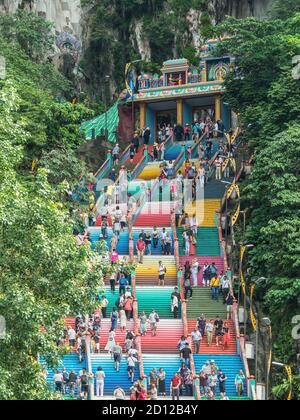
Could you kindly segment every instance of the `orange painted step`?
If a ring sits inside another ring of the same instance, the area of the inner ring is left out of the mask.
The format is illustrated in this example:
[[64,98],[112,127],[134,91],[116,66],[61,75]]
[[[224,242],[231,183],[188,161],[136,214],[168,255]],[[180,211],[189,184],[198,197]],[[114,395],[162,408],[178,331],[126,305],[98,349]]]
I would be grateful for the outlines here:
[[177,345],[180,339],[184,335],[183,323],[181,319],[161,319],[158,325],[157,336],[152,338],[150,328],[148,325],[147,335],[142,337],[142,348],[143,354],[147,353],[156,354],[178,354],[178,350]]
[[[205,336],[201,343],[200,352],[200,354],[213,354],[215,355],[220,354],[225,355],[223,354],[230,355],[237,354],[237,347],[235,330],[233,321],[225,321],[227,322],[230,330],[230,336],[229,345],[227,349],[223,350],[223,346],[216,346],[216,341],[214,336],[213,340],[213,344],[210,346],[208,346],[207,338],[205,334]],[[197,320],[188,320],[189,333],[191,333],[194,329],[197,324]]]
[[68,318],[64,318],[66,319],[64,321],[67,328],[72,327],[74,330],[75,328],[75,318],[71,318],[72,317]]

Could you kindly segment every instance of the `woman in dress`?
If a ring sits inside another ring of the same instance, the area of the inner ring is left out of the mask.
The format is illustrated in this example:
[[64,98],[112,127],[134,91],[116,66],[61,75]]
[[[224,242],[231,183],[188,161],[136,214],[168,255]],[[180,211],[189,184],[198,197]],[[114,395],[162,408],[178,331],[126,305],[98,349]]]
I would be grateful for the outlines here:
[[158,381],[158,377],[156,368],[153,368],[153,369],[150,374],[149,377],[149,384],[150,388],[151,388],[153,384],[156,388]]
[[222,332],[223,336],[223,349],[224,351],[228,348],[230,339],[230,330],[227,322],[225,322],[223,328]]
[[125,332],[126,331],[127,323],[126,314],[124,309],[122,307],[119,312],[120,327],[121,327],[122,332]]
[[113,354],[112,351],[116,344],[115,342],[115,338],[116,334],[114,330],[112,328],[109,333],[108,340],[108,341],[106,345],[105,350],[106,351],[111,354],[112,359],[113,358]]
[[199,264],[197,260],[198,259],[194,259],[192,263],[191,271],[193,284],[193,287],[198,287],[198,280],[199,268]]
[[166,373],[163,368],[160,368],[158,375],[158,392],[160,396],[166,396]]
[[196,254],[196,250],[197,242],[196,238],[194,234],[192,234],[189,236],[190,248],[190,256],[195,256]]
[[141,336],[146,336],[147,330],[147,317],[144,311],[143,311],[140,317],[140,330]]

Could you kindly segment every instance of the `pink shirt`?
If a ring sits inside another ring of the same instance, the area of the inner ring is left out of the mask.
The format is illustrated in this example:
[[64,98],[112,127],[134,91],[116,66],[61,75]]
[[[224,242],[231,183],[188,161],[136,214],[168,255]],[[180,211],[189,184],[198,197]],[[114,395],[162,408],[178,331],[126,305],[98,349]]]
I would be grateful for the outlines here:
[[114,263],[118,261],[118,253],[117,252],[113,252],[111,255],[111,261]]

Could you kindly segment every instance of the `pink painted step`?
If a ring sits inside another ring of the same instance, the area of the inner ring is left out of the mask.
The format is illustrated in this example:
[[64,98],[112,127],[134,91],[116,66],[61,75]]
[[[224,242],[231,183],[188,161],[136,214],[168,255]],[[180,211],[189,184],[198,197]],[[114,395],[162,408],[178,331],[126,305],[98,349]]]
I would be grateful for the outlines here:
[[215,263],[217,268],[218,268],[218,273],[220,273],[225,270],[224,269],[224,261],[222,257],[201,257],[197,256],[199,257],[180,257],[180,264],[184,266],[187,260],[188,261],[189,261],[191,265],[193,261],[196,258],[199,263],[202,269],[198,276],[198,282],[199,286],[203,286],[203,268],[205,263],[212,264],[213,262]]

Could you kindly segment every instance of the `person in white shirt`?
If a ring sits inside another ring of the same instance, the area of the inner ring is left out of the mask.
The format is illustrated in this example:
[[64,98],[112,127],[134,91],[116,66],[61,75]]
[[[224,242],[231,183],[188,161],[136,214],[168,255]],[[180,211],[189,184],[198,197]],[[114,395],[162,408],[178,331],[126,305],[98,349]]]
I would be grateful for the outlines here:
[[63,374],[59,371],[57,371],[54,376],[53,379],[54,379],[55,387],[56,392],[62,393],[63,378]]
[[194,328],[196,329],[192,332],[191,336],[194,346],[194,352],[195,354],[199,354],[200,350],[200,345],[202,338],[202,336],[198,328]]
[[69,341],[71,347],[75,347],[76,341],[76,334],[75,330],[71,327],[68,329],[68,333]]
[[117,386],[114,392],[114,396],[116,399],[117,400],[126,400],[126,395],[123,389],[119,386]]
[[156,336],[157,327],[157,323],[159,319],[158,315],[155,310],[152,310],[152,311],[149,316],[149,321],[151,330],[151,334],[152,336]]
[[134,382],[134,378],[135,374],[136,364],[138,361],[136,358],[131,355],[131,356],[128,357],[127,361],[128,369],[127,367],[128,373],[128,378],[131,379],[132,383]]
[[102,368],[100,367],[99,367],[95,375],[96,381],[96,396],[99,397],[103,397],[104,395],[104,388],[106,375]]
[[102,317],[105,318],[107,317],[107,308],[109,303],[108,299],[104,296],[102,296],[101,305],[101,307]]

